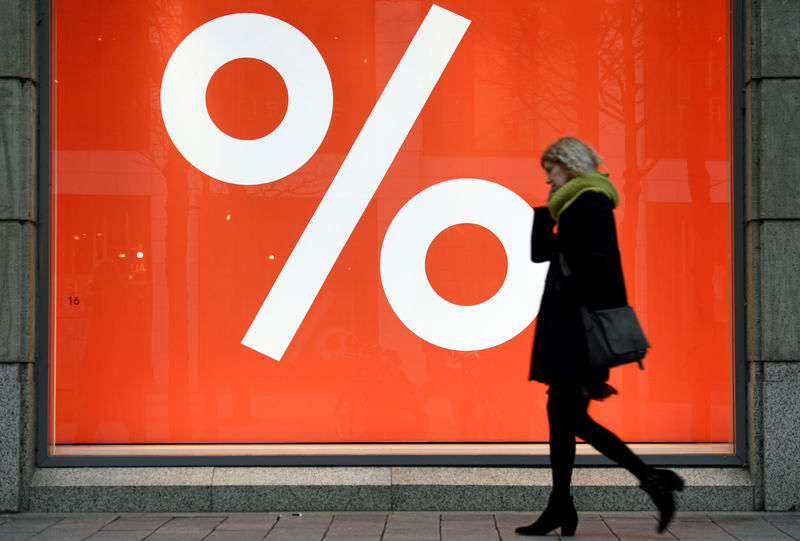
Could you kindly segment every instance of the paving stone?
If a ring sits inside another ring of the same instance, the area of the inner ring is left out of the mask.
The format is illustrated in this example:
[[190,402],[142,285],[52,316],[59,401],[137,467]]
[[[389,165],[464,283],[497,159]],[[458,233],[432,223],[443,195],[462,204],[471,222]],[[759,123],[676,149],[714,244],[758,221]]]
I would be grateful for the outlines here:
[[222,531],[216,530],[206,537],[205,536],[204,541],[262,541],[268,532],[252,530]]
[[682,540],[701,540],[716,541],[731,540],[735,539],[718,526],[710,521],[676,521],[670,524],[668,528],[669,532],[675,537]]
[[[504,541],[524,538],[514,533],[514,528],[532,522],[538,513],[449,513],[442,515],[427,513],[357,513],[337,515],[318,513],[279,516],[274,514],[190,515],[154,514],[141,515],[13,515],[0,517],[0,541],[213,541]],[[747,541],[800,539],[796,534],[800,528],[800,513],[737,513],[708,515],[700,513],[681,513],[671,524],[668,532],[660,535],[655,532],[656,518],[652,513],[619,513],[581,513],[577,536],[582,540],[616,540],[625,541],[670,539],[715,541],[730,540]],[[558,538],[558,529],[548,537]]]
[[65,517],[30,538],[31,540],[40,541],[83,541],[89,538],[100,530],[107,524],[116,518],[113,516],[78,515]]
[[687,513],[679,511],[675,518],[674,517],[674,522],[711,522],[711,518],[705,514],[697,513]]
[[384,534],[383,541],[408,541],[417,540],[421,541],[436,540],[440,540],[440,529],[438,516],[434,522],[431,517],[424,518],[418,523],[396,517],[389,517]]
[[297,530],[293,530],[272,530],[264,539],[267,541],[318,541],[322,540],[324,536],[324,532],[310,531],[302,529]]
[[440,537],[438,533],[433,534],[425,533],[416,533],[412,532],[406,533],[394,533],[386,532],[381,541],[439,541]]
[[201,541],[209,535],[209,532],[190,532],[178,533],[170,532],[166,533],[156,532],[146,539],[149,541]]
[[382,537],[382,533],[375,535],[347,534],[331,534],[330,532],[324,536],[324,541],[381,541]]
[[367,523],[363,524],[355,523],[338,523],[334,522],[328,530],[328,535],[342,535],[346,534],[359,535],[379,535],[383,532],[385,524],[380,523]]
[[337,523],[350,522],[365,523],[376,523],[385,524],[387,519],[387,514],[383,513],[365,513],[361,514],[357,513],[345,513],[335,515],[334,522]]
[[497,541],[500,539],[499,532],[495,529],[478,529],[476,530],[455,529],[451,530],[442,530],[441,535],[441,541]]
[[642,516],[634,517],[616,517],[606,518],[605,522],[611,531],[622,541],[644,540],[657,539],[670,539],[675,538],[667,532],[660,534],[656,533],[657,521],[653,516]]
[[601,540],[618,539],[615,535],[604,521],[600,520],[585,520],[581,516],[576,532],[576,536],[580,536],[581,539],[594,539]]
[[178,541],[188,541],[201,540],[208,536],[214,529],[219,524],[224,520],[224,517],[201,517],[178,517],[168,521],[162,526],[156,530],[152,537],[148,538],[150,540],[156,540],[168,539]]
[[276,529],[292,528],[320,528],[327,529],[333,520],[333,515],[323,514],[285,514],[279,516],[277,524],[275,526]]
[[776,515],[767,515],[764,519],[774,527],[783,533],[790,536],[795,539],[800,539],[800,517],[795,514],[786,515],[778,514]]
[[396,514],[390,514],[387,518],[387,523],[392,524],[400,524],[404,523],[423,524],[427,523],[436,524],[440,522],[441,518],[439,514],[423,513],[400,513]]
[[80,529],[60,529],[50,528],[42,532],[36,534],[30,538],[37,541],[48,540],[58,540],[69,541],[78,540],[82,541],[90,537],[100,530]]
[[115,521],[117,517],[113,515],[77,515],[75,516],[67,516],[54,525],[51,529],[62,530],[98,530]]
[[142,516],[138,517],[120,517],[104,526],[102,531],[113,530],[147,530],[151,531],[159,528],[165,524],[170,519],[169,517],[147,516]]
[[266,514],[262,515],[240,515],[228,517],[216,527],[215,531],[242,530],[263,530],[265,533],[274,527],[278,519],[278,515],[274,514]]
[[713,519],[714,521],[722,530],[741,541],[763,541],[791,540],[792,537],[784,533],[762,518],[760,517],[729,517]]
[[225,517],[206,517],[198,516],[196,517],[176,517],[166,522],[163,526],[159,528],[159,531],[178,531],[188,529],[202,529],[206,528],[210,530],[216,527],[225,520]]
[[101,530],[89,537],[86,541],[142,541],[148,538],[153,533],[152,530]]
[[31,538],[34,534],[30,532],[5,532],[0,534],[0,538],[4,541],[26,541]]
[[440,520],[444,522],[473,523],[489,523],[494,524],[494,516],[491,514],[471,514],[449,513],[442,514]]
[[62,517],[28,517],[23,515],[6,518],[4,523],[0,525],[0,535],[4,535],[11,532],[40,532],[52,526],[60,521]]

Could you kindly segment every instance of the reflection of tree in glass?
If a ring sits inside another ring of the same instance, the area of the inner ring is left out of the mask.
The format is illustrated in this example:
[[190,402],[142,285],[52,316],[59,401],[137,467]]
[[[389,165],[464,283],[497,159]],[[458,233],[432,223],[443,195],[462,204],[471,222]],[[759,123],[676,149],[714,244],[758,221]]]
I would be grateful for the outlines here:
[[[682,274],[687,266],[694,269],[693,280],[683,280],[683,274],[674,276],[676,283],[686,284],[678,295],[693,303],[708,297],[708,283],[694,275],[713,274],[715,251],[708,249],[706,225],[713,212],[708,160],[726,158],[725,123],[717,109],[726,109],[718,102],[725,93],[726,40],[714,30],[720,24],[710,16],[717,12],[704,3],[681,0],[650,2],[643,0],[589,0],[564,7],[558,3],[541,2],[537,16],[544,21],[536,32],[534,55],[541,82],[532,94],[538,121],[560,135],[575,129],[575,135],[597,143],[599,152],[617,163],[609,164],[614,182],[622,192],[622,207],[618,211],[620,243],[624,259],[638,263],[628,269],[640,268],[648,254],[642,248],[649,230],[642,228],[640,212],[645,209],[643,183],[658,165],[675,191],[653,199],[671,210],[651,214],[651,220],[669,213],[674,221],[668,226],[677,239],[674,251],[685,263],[675,269]],[[637,289],[637,272],[628,272],[625,279],[630,296],[646,285],[640,275]],[[679,323],[659,323],[659,328],[672,330],[677,337],[685,334]],[[713,321],[712,301],[696,309],[709,312],[700,320]],[[622,399],[636,400],[637,390],[634,384]],[[688,185],[688,201],[678,194]],[[628,408],[632,417],[639,410]],[[659,319],[670,318],[667,314],[659,314]],[[703,356],[701,351],[693,351],[692,355]]]
[[[545,84],[537,88],[537,110],[542,111],[542,121],[559,134],[575,129],[577,136],[596,143],[602,155],[604,142],[610,140],[612,146],[615,132],[621,131],[625,169],[616,174],[615,182],[624,189],[624,217],[626,225],[621,235],[630,237],[636,234],[642,178],[657,164],[656,158],[640,164],[639,149],[644,122],[644,58],[646,51],[644,44],[644,1],[630,2],[584,2],[583,6],[570,7],[569,17],[565,17],[562,6],[544,5],[542,16],[548,21],[536,42],[536,61],[540,66]],[[633,246],[630,238],[623,245]]]
[[[558,134],[574,130],[577,136],[596,143],[601,153],[611,148],[624,159],[624,170],[611,172],[624,191],[622,245],[632,247],[636,245],[643,180],[663,158],[685,158],[694,202],[708,201],[708,174],[703,163],[710,152],[718,153],[709,147],[711,122],[715,105],[709,97],[725,84],[723,74],[724,60],[714,48],[723,45],[720,37],[710,36],[707,8],[679,0],[655,3],[641,0],[586,1],[580,5],[570,4],[569,11],[555,3],[538,4],[536,17],[546,21],[535,32],[533,55],[541,80],[531,94],[537,119]],[[686,64],[688,58],[696,59],[694,63]]]

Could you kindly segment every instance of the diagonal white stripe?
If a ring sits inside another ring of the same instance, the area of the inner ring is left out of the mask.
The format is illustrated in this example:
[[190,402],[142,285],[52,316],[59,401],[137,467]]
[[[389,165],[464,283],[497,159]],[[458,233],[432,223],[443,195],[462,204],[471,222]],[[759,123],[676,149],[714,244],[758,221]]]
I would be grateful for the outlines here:
[[301,324],[339,255],[374,194],[467,29],[469,20],[433,4],[399,63],[317,209],[308,224],[243,339],[242,344],[277,360],[281,359]]

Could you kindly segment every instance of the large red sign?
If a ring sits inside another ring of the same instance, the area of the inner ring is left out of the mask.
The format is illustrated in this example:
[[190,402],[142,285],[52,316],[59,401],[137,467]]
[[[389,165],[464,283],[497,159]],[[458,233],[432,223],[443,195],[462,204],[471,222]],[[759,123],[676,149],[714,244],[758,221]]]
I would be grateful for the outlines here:
[[526,0],[421,2],[121,1],[99,7],[72,0],[58,0],[53,6],[51,353],[51,443],[518,442],[547,440],[543,386],[527,381],[533,330],[547,266],[530,262],[531,207],[543,204],[548,190],[537,158],[549,141],[568,133],[584,138],[598,149],[623,199],[617,214],[628,292],[653,345],[644,373],[631,366],[615,370],[611,382],[623,392],[592,411],[630,441],[729,442],[732,433],[729,202],[728,2],[677,3]]

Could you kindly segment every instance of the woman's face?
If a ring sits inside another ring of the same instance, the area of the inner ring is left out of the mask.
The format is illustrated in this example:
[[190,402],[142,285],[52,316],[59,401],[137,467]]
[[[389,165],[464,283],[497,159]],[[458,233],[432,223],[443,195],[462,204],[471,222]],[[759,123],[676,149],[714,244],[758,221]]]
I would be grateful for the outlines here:
[[570,180],[570,175],[566,168],[562,164],[548,161],[543,161],[543,168],[547,174],[546,184],[551,185],[551,191],[555,191],[562,187],[566,182]]

